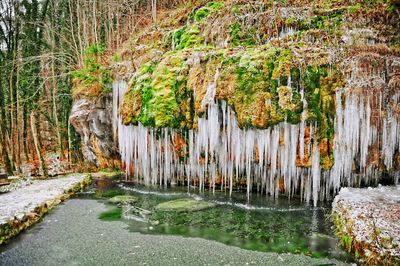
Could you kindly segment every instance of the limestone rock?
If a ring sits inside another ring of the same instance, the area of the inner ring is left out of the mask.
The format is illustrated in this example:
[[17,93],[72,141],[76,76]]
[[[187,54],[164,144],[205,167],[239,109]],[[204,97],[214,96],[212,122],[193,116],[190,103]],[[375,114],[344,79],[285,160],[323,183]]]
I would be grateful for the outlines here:
[[74,102],[71,113],[69,118],[70,122],[74,127],[76,131],[80,134],[82,141],[82,152],[85,160],[97,166],[104,167],[113,166],[116,162],[119,156],[112,135],[112,99],[111,95],[105,95],[99,98],[83,98]]

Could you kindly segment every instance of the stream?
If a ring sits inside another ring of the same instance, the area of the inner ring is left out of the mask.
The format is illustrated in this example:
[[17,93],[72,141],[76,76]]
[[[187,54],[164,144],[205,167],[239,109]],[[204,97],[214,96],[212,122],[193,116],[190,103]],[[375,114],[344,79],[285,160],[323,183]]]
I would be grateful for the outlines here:
[[[333,235],[330,222],[327,216],[330,211],[328,206],[315,207],[302,203],[296,199],[279,198],[275,199],[255,194],[247,200],[246,193],[235,192],[230,200],[224,192],[210,192],[198,193],[196,188],[178,187],[166,188],[132,186],[108,179],[97,179],[90,188],[52,210],[42,221],[0,248],[0,265],[127,265],[131,264],[150,265],[172,264],[177,265],[247,265],[338,265],[351,262],[351,258],[338,246],[338,241]],[[214,204],[214,207],[192,212],[166,212],[157,210],[156,206],[161,203],[182,198],[199,200]],[[133,205],[120,206],[110,203],[108,199],[117,195],[130,195],[137,198],[137,202]]]

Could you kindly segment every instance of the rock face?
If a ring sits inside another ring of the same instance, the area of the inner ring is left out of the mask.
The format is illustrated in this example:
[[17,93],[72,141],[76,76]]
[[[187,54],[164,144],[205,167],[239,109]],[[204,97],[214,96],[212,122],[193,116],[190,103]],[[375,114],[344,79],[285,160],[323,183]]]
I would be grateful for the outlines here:
[[114,129],[118,134],[121,159],[128,175],[137,176],[146,184],[178,183],[184,180],[203,189],[207,186],[215,188],[216,184],[233,191],[234,187],[245,185],[248,193],[256,191],[274,196],[300,194],[305,201],[331,200],[341,187],[377,186],[383,175],[388,176],[389,183],[399,183],[400,167],[398,160],[400,153],[400,55],[397,42],[399,35],[398,10],[384,2],[341,3],[323,0],[321,5],[311,1],[289,1],[284,5],[265,5],[255,1],[212,1],[179,12],[189,14],[184,24],[178,25],[166,18],[156,32],[148,30],[135,33],[128,46],[117,53],[120,63],[113,69],[114,121],[122,121]]
[[[109,132],[117,136],[122,165],[129,177],[135,175],[146,184],[172,184],[186,181],[202,189],[219,185],[232,192],[237,186],[246,186],[248,193],[256,191],[274,196],[300,194],[305,201],[331,200],[341,187],[377,186],[383,175],[388,176],[389,183],[399,183],[400,169],[400,92],[400,66],[398,10],[385,1],[339,3],[325,0],[315,2],[291,0],[283,4],[264,4],[258,1],[218,1],[190,2],[171,12],[155,30],[152,24],[134,33],[131,39],[117,50],[111,64],[113,96],[113,130],[108,123]],[[89,117],[77,120],[78,131],[82,132],[85,157],[93,161],[108,157],[107,153],[96,153],[99,140],[96,123],[91,125]],[[85,106],[96,109],[95,105],[83,100],[76,102],[76,113],[87,116]]]
[[89,99],[87,98],[75,101],[70,114],[70,122],[74,127],[76,131],[80,134],[82,141],[82,152],[86,161],[103,168],[117,166],[119,157],[117,149],[112,137],[112,97],[109,95],[105,95],[101,97]]

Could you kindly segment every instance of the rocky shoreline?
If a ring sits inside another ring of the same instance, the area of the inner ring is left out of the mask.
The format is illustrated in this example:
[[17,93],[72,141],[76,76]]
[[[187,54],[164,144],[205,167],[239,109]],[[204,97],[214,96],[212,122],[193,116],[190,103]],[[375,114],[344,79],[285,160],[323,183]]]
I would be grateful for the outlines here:
[[0,195],[0,223],[0,245],[6,242],[10,239],[37,222],[52,208],[68,198],[76,192],[84,188],[91,183],[91,174],[72,174],[58,178],[47,180],[35,180],[31,184],[13,191]]
[[362,262],[369,265],[400,265],[400,186],[386,187],[380,186],[376,188],[357,189],[355,188],[342,188],[340,192],[333,201],[332,216],[335,225],[336,233],[341,240],[343,246],[358,259]]

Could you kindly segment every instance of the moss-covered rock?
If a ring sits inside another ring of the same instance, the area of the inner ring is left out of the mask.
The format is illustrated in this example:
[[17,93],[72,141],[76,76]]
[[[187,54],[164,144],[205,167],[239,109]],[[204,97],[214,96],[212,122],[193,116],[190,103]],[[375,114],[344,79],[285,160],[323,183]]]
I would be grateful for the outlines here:
[[113,197],[109,199],[108,198],[108,202],[115,204],[121,205],[128,204],[133,204],[137,202],[138,200],[138,198],[134,196],[130,195],[118,195]]
[[131,81],[129,90],[126,94],[120,111],[125,124],[141,122],[144,126],[164,127],[168,126],[173,127],[180,127],[180,122],[185,119],[188,110],[187,103],[188,98],[186,84],[186,78],[188,69],[184,62],[184,53],[169,53],[158,63],[145,64],[135,75]]
[[341,85],[341,76],[335,72],[327,73],[325,64],[327,53],[322,49],[315,49],[306,55],[317,59],[314,64],[304,69],[301,63],[304,59],[301,48],[284,49],[267,45],[255,48],[249,48],[245,50],[233,48],[229,49],[221,49],[197,48],[180,51],[171,51],[164,55],[159,62],[152,62],[144,65],[134,75],[120,111],[125,123],[141,123],[146,126],[160,127],[189,128],[194,127],[196,118],[204,113],[206,106],[203,101],[210,86],[215,86],[215,99],[221,101],[226,101],[236,113],[240,126],[262,128],[277,124],[285,120],[294,123],[299,123],[303,106],[300,95],[301,86],[304,86],[304,96],[309,103],[308,118],[320,122],[327,117],[326,124],[331,123],[331,115],[326,113],[334,111],[334,103],[333,96],[336,88]]
[[200,200],[190,199],[176,199],[178,200],[173,200],[165,202],[159,204],[154,208],[158,211],[166,211],[183,212],[187,212],[198,211],[214,207],[216,205],[215,204],[208,202]]
[[[292,10],[278,3],[273,6],[269,3],[260,3],[212,1],[207,3],[188,3],[175,11],[192,9],[184,24],[181,15],[175,14],[180,20],[181,26],[171,16],[160,25],[165,28],[149,32],[140,32],[135,40],[138,45],[131,49],[133,53],[141,52],[134,59],[150,58],[147,62],[140,61],[141,66],[134,76],[120,112],[126,124],[139,122],[147,126],[185,128],[196,127],[196,117],[203,115],[204,107],[201,103],[218,70],[216,99],[226,101],[236,112],[240,126],[247,127],[265,128],[286,120],[292,123],[299,122],[303,107],[300,92],[304,88],[304,97],[308,107],[306,111],[308,121],[316,121],[321,127],[320,137],[331,139],[333,135],[333,125],[335,104],[333,95],[336,89],[344,85],[343,78],[339,70],[340,56],[346,55],[339,42],[343,36],[343,29],[358,20],[357,27],[363,28],[362,12],[373,12],[373,16],[387,12],[383,3],[335,3],[324,1],[313,4],[296,2]],[[159,51],[160,56],[145,56],[153,53],[154,49]],[[386,20],[393,21],[393,14],[388,12]],[[393,29],[385,31],[395,38]],[[387,23],[387,28],[393,28],[394,23]],[[157,38],[162,38],[162,46],[158,44]],[[377,33],[374,38],[380,38]]]
[[[138,124],[159,128],[167,127],[176,128],[185,132],[192,128],[196,129],[198,118],[205,115],[207,106],[211,101],[226,102],[235,113],[240,127],[265,129],[285,121],[295,125],[304,119],[306,123],[307,140],[319,142],[321,168],[328,171],[334,163],[333,152],[334,126],[336,105],[335,92],[349,86],[346,82],[355,66],[349,63],[355,55],[370,59],[358,62],[357,69],[366,68],[372,73],[376,63],[381,66],[385,56],[399,54],[399,42],[397,16],[390,1],[376,1],[334,2],[325,0],[310,3],[306,1],[270,2],[229,1],[209,2],[203,1],[186,3],[172,12],[186,12],[186,16],[174,14],[162,21],[159,28],[146,32],[142,31],[134,36],[134,45],[130,45],[130,56],[125,60],[133,60],[136,69],[120,110],[125,124]],[[311,164],[308,153],[297,166],[309,167]],[[215,97],[210,100],[209,91],[215,87]],[[310,134],[309,124],[313,124],[313,130]],[[385,73],[385,69],[381,68],[376,72]],[[184,152],[179,152],[179,156],[185,157]],[[182,142],[187,141],[182,133]]]

